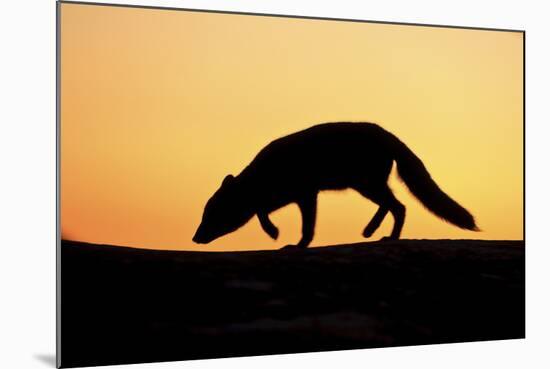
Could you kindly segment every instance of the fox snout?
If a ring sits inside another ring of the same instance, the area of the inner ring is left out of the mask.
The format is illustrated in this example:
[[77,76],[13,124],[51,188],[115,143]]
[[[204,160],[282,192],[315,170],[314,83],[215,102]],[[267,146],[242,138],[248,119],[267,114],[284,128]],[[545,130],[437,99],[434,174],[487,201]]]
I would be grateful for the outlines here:
[[197,230],[195,234],[192,239],[192,241],[198,244],[207,244],[217,238],[217,237],[212,234],[206,230],[205,230],[203,226],[201,224]]
[[205,244],[211,241],[206,238],[200,231],[200,227],[196,232],[192,239],[192,241],[198,244]]
[[193,242],[200,244],[204,243],[202,239],[196,234],[195,234],[192,239]]

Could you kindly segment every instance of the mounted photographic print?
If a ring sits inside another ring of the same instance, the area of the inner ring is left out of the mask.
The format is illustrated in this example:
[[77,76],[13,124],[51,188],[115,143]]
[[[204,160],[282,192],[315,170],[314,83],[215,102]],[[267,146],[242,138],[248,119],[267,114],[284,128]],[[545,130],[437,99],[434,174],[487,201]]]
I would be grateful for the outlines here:
[[71,367],[309,352],[525,338],[524,165],[524,31],[519,31],[148,7],[58,2],[58,213],[59,219],[58,272],[58,366]]

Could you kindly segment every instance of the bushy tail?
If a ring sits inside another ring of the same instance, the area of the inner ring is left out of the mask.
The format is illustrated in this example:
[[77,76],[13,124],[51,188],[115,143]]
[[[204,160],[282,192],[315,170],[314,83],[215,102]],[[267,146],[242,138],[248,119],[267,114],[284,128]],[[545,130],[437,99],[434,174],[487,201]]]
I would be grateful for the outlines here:
[[474,217],[464,208],[442,191],[432,178],[421,160],[403,143],[396,138],[398,142],[396,146],[396,156],[397,170],[399,175],[414,196],[431,212],[442,219],[461,228],[476,231],[480,231],[476,225]]

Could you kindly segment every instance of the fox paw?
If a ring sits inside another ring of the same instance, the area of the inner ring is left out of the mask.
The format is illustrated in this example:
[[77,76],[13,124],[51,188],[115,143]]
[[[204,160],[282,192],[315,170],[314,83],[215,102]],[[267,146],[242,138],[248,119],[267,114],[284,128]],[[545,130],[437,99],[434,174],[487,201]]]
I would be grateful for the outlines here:
[[270,237],[274,240],[276,240],[277,239],[279,235],[279,231],[277,227],[274,226],[274,227],[267,230],[266,231]]
[[395,238],[390,236],[385,236],[381,238],[380,241],[382,242],[389,241],[393,241],[398,239],[399,238]]
[[374,231],[375,230],[370,230],[368,227],[364,229],[363,234],[362,232],[363,237],[368,238],[369,238],[373,235]]

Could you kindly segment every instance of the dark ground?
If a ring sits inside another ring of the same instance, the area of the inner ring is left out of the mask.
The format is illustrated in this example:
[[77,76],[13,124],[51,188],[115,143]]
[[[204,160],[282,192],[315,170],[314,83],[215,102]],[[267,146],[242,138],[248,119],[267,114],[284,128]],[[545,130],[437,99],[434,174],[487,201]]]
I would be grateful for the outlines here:
[[403,240],[394,242],[377,242],[289,251],[257,251],[217,253],[177,251],[155,251],[63,241],[61,249],[62,265],[62,366],[67,367],[271,354],[519,338],[525,337],[524,241],[433,240]]

